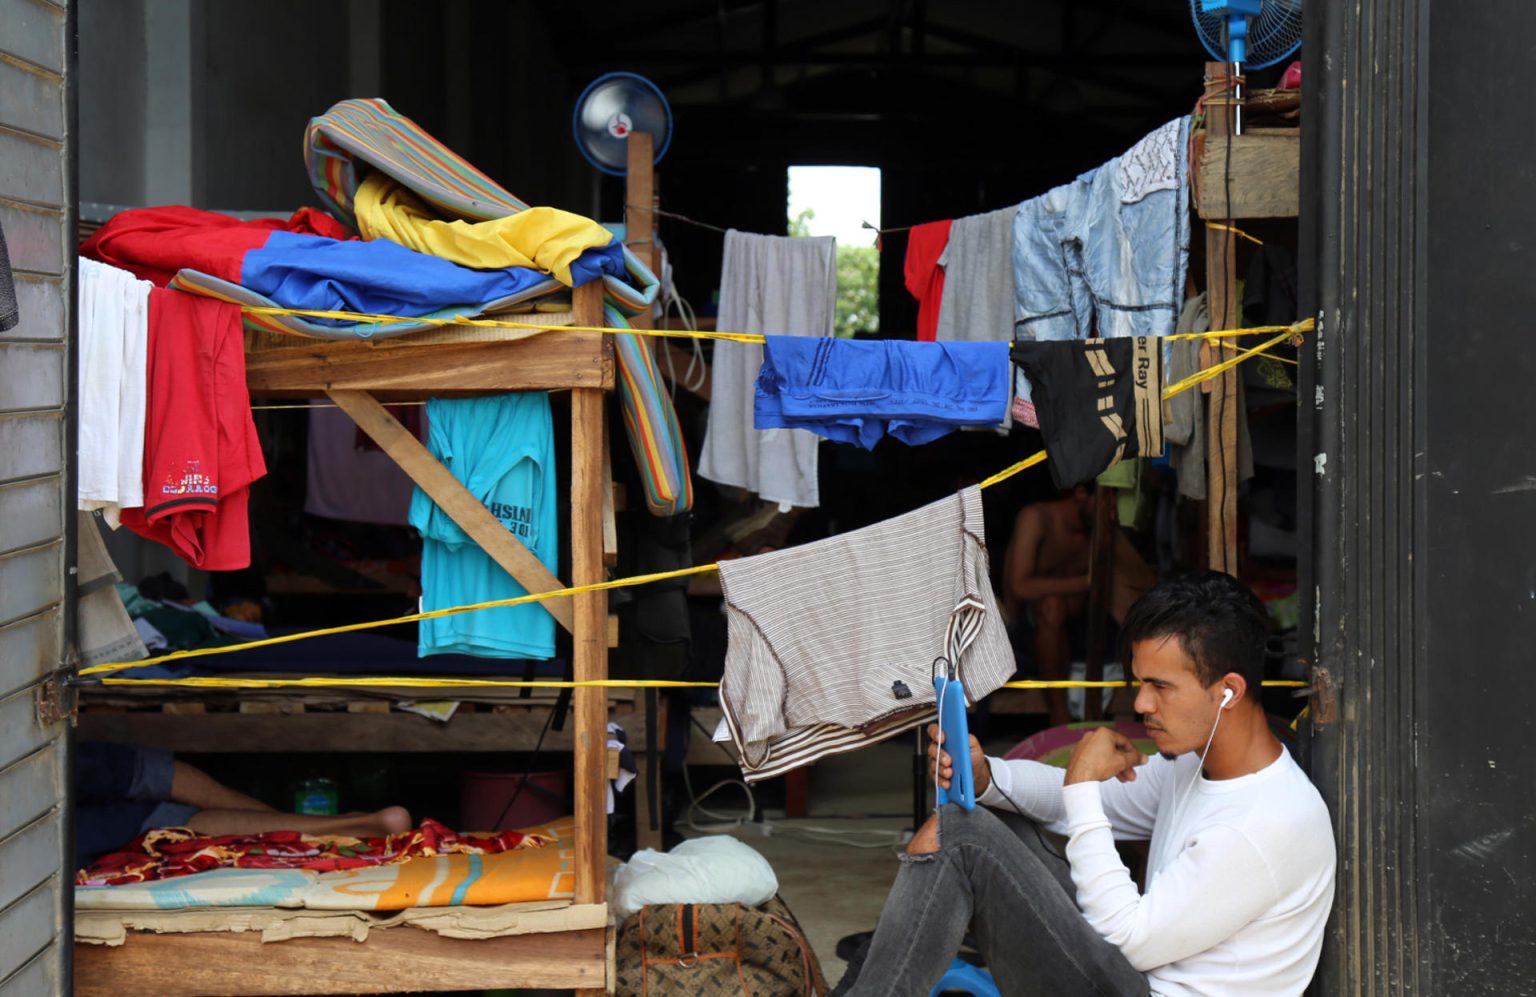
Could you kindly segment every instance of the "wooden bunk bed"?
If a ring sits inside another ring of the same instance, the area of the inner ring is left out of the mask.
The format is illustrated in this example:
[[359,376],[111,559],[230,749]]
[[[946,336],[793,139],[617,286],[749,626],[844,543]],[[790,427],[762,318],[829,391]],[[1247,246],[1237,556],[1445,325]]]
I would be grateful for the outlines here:
[[[75,944],[75,993],[84,997],[130,993],[221,995],[370,993],[513,987],[571,988],[583,993],[603,993],[612,986],[612,933],[604,900],[607,844],[606,790],[608,697],[605,689],[587,687],[573,694],[574,809],[577,834],[574,862],[574,899],[568,905],[527,915],[528,933],[473,940],[450,938],[406,926],[371,932],[364,943],[342,938],[305,938],[263,944],[254,933],[206,932],[159,934],[134,931],[121,947]],[[564,587],[384,408],[380,401],[538,390],[570,392],[570,585],[604,581],[604,393],[614,388],[614,350],[606,335],[555,330],[514,340],[466,342],[432,334],[387,341],[317,342],[249,353],[246,373],[253,398],[329,398],[350,415],[438,504],[531,592]],[[607,678],[607,594],[594,592],[542,603],[573,636],[573,677],[584,682]],[[573,320],[576,325],[603,326],[602,287],[596,281],[574,291]],[[357,723],[388,721],[390,717],[360,714]]]

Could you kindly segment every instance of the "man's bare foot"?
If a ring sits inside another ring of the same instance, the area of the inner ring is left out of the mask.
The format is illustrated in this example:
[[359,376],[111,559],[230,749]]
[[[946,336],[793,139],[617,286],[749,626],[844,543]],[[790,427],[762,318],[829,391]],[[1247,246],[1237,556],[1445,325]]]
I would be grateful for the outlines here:
[[404,807],[396,806],[390,806],[378,811],[373,816],[384,830],[383,834],[395,834],[410,830],[414,827],[414,823],[409,813]]
[[356,811],[340,814],[331,819],[335,822],[335,829],[328,833],[362,838],[371,837],[382,837],[411,830],[415,825],[408,811],[402,806],[391,806],[374,812]]

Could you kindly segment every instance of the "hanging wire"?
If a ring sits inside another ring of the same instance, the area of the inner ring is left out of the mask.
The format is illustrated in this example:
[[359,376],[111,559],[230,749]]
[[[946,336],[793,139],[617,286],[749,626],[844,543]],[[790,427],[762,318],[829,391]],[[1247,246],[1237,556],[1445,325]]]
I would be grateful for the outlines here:
[[679,213],[665,210],[654,206],[647,207],[634,204],[626,204],[628,210],[639,211],[649,210],[652,214],[667,218],[708,230],[718,232],[723,234],[729,231],[727,228],[701,221]]

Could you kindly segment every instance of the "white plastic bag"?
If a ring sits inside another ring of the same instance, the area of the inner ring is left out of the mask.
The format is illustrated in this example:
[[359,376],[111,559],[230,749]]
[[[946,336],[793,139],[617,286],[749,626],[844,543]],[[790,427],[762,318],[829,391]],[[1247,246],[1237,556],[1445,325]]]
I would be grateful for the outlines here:
[[778,880],[768,861],[751,847],[728,835],[713,835],[683,842],[668,853],[647,849],[638,852],[615,872],[610,892],[610,904],[619,918],[627,917],[646,905],[680,903],[739,903],[750,906],[761,904],[778,893]]

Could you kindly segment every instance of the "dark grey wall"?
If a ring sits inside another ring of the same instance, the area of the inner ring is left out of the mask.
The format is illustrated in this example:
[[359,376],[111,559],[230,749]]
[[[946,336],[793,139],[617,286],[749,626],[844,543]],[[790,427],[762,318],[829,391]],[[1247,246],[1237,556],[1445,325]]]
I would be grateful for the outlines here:
[[303,130],[309,119],[347,96],[381,96],[523,199],[584,212],[592,211],[593,173],[575,151],[569,127],[570,101],[581,84],[566,71],[559,47],[545,26],[546,9],[528,0],[448,0],[428,5],[415,0],[355,0],[319,3],[308,0],[272,0],[259,4],[198,2],[194,0],[82,0],[79,18],[82,200],[122,205],[189,203],[213,209],[275,211],[315,203],[302,162]]
[[204,205],[219,209],[274,210],[316,203],[302,162],[303,132],[310,118],[321,113],[337,101],[349,97],[349,4],[306,0],[264,0],[260,3],[219,3],[203,5],[194,58],[195,99],[200,105]]
[[1524,0],[1462,4],[1433,2],[1424,27],[1428,42],[1427,154],[1425,158],[1425,337],[1415,353],[1415,373],[1426,385],[1425,498],[1424,591],[1429,612],[1420,632],[1427,654],[1421,721],[1426,748],[1419,767],[1428,830],[1424,935],[1436,959],[1432,979],[1437,993],[1536,994],[1536,778],[1536,714],[1525,694],[1536,644],[1536,413],[1531,403],[1536,367],[1530,324],[1536,305],[1536,196],[1536,142],[1529,112],[1500,96],[1525,80],[1536,61],[1536,7]]
[[77,6],[79,25],[78,71],[75,83],[82,95],[79,104],[79,174],[82,200],[121,204],[141,203],[144,189],[144,155],[146,131],[146,74],[144,8],[142,0],[106,3],[85,1]]
[[1309,53],[1306,67],[1304,241],[1316,254],[1310,285],[1323,331],[1316,337],[1317,407],[1302,459],[1315,467],[1316,674],[1322,692],[1314,701],[1313,771],[1334,812],[1341,850],[1338,903],[1316,990],[1328,994],[1536,994],[1536,755],[1529,750],[1536,724],[1525,685],[1536,640],[1536,416],[1529,387],[1536,373],[1530,334],[1536,221],[1529,112],[1505,96],[1532,63],[1536,7],[1518,0],[1467,5],[1433,0],[1376,0],[1359,5],[1309,4]]

